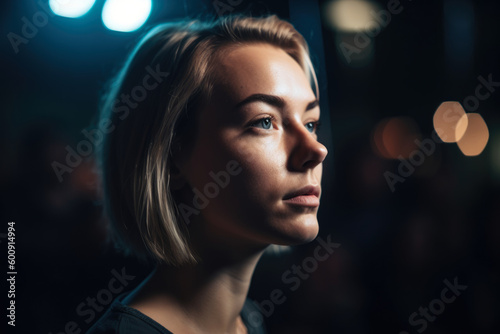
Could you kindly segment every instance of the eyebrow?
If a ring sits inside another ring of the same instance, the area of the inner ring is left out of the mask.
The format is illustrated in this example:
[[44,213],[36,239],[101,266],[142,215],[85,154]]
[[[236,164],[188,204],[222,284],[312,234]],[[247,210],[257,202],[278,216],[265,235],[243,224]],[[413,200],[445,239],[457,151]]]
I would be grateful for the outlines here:
[[[255,102],[263,102],[267,104],[278,108],[282,110],[286,103],[285,103],[284,99],[278,96],[265,94],[253,94],[243,100],[235,105],[234,110],[238,109],[247,104]],[[308,111],[318,106],[319,106],[319,100],[315,98],[315,100],[309,103],[306,107],[306,111]]]

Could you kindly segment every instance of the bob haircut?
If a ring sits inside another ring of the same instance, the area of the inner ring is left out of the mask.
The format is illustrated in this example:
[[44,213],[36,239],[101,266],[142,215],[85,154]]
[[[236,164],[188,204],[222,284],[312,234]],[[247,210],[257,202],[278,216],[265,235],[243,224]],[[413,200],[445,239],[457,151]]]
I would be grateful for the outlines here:
[[112,82],[103,100],[99,123],[104,135],[103,143],[100,148],[99,158],[102,180],[105,212],[108,216],[111,237],[116,247],[143,260],[152,260],[176,266],[197,263],[199,259],[190,245],[187,225],[183,220],[171,188],[170,172],[173,167],[172,157],[181,150],[186,150],[196,137],[196,111],[210,99],[214,83],[212,68],[216,57],[228,48],[254,43],[267,43],[285,51],[301,66],[318,96],[317,80],[311,62],[307,44],[302,35],[289,23],[274,15],[260,18],[230,16],[207,22],[196,20],[162,24],[149,31],[141,40],[128,58],[123,68]]

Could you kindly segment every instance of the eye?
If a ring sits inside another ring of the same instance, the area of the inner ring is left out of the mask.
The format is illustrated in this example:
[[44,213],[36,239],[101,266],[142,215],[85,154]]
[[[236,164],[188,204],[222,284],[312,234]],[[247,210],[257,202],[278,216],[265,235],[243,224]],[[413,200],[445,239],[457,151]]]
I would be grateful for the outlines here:
[[262,118],[250,124],[250,126],[265,129],[267,130],[272,128],[272,123],[274,119],[274,118],[269,116],[269,117]]
[[319,131],[320,123],[319,121],[314,121],[316,122],[310,122],[305,124],[305,126],[309,132],[313,133],[317,133]]

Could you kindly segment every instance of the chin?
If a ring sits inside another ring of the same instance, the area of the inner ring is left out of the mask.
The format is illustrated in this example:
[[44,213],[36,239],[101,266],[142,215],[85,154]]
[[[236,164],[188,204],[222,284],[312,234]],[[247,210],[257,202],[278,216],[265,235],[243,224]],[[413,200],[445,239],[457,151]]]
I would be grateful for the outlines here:
[[302,217],[292,222],[288,222],[285,227],[287,227],[280,231],[280,240],[275,244],[284,245],[288,245],[290,246],[304,244],[313,241],[317,236],[319,231],[319,227],[318,222],[316,216],[312,216],[306,217]]

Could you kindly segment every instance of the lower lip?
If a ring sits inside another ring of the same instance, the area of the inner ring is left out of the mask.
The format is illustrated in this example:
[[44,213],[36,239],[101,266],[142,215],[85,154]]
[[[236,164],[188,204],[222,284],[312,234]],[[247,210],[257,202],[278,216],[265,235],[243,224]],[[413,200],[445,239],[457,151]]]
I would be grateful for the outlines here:
[[318,197],[313,195],[302,195],[284,200],[283,201],[290,204],[305,206],[312,207],[318,207],[320,203]]

